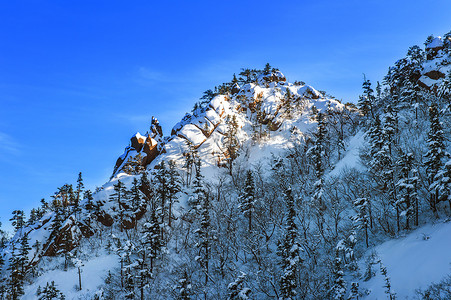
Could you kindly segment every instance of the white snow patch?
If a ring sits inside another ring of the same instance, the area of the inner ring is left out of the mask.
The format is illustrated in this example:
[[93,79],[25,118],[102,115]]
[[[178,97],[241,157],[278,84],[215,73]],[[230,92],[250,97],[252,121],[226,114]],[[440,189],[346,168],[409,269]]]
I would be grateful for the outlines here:
[[32,284],[26,286],[24,295],[22,299],[23,300],[31,299],[29,300],[37,299],[36,292],[38,286],[45,287],[46,284],[54,281],[57,288],[65,295],[66,299],[88,299],[88,296],[93,297],[99,286],[104,283],[104,277],[106,277],[108,271],[118,266],[118,258],[114,255],[103,256],[97,257],[89,261],[84,261],[84,265],[81,269],[82,283],[82,291],[77,290],[78,284],[78,268],[73,268],[66,270],[55,270],[49,271],[42,275]]
[[339,176],[341,171],[348,169],[355,168],[359,169],[364,167],[359,163],[359,153],[360,149],[364,142],[364,131],[359,131],[355,136],[350,139],[346,154],[344,156],[335,166],[335,168],[328,174],[328,178],[336,176]]
[[[451,273],[451,222],[426,225],[412,232],[405,237],[397,239],[390,240],[376,247],[375,250],[382,263],[387,269],[387,273],[390,278],[393,291],[397,294],[397,299],[413,299],[415,296],[415,290],[419,288],[424,289],[432,283],[441,281],[446,276]],[[360,286],[372,291],[365,299],[387,299],[384,286],[384,277],[380,274],[379,265],[375,265],[377,271],[376,276],[366,282],[361,282]]]

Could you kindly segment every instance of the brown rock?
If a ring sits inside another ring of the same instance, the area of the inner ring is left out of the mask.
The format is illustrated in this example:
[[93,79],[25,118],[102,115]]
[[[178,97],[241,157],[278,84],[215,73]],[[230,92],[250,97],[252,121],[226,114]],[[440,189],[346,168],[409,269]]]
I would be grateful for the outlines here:
[[441,78],[444,78],[445,76],[445,74],[437,70],[434,70],[430,71],[426,73],[424,73],[424,75],[432,79],[437,80]]
[[149,164],[160,154],[157,145],[158,147],[158,144],[153,138],[149,137],[148,136],[144,144],[143,151],[145,154],[146,152],[146,157],[144,158],[143,165],[146,166]]

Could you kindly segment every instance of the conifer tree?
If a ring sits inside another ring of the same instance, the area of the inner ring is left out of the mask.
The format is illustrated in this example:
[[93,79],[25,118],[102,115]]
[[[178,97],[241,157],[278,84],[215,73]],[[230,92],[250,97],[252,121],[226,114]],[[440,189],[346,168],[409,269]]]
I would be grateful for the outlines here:
[[11,255],[9,259],[9,264],[8,271],[10,271],[10,274],[8,282],[8,293],[9,299],[14,300],[20,299],[20,298],[24,293],[24,275],[21,269],[21,258],[19,254],[18,250],[15,246],[15,243],[12,243]]
[[[402,153],[398,164],[400,168],[400,177],[396,185],[399,189],[399,198],[396,204],[397,208],[402,210],[401,214],[406,216],[406,223],[405,228],[410,230],[410,222],[413,216],[417,214],[418,199],[417,186],[418,177],[417,176],[417,171],[414,165],[414,158],[413,153]],[[417,225],[417,222],[414,223]]]
[[159,165],[159,167],[155,175],[156,183],[156,191],[160,200],[160,205],[161,223],[164,224],[166,207],[169,192],[168,171],[164,160]]
[[298,285],[297,278],[299,263],[301,263],[300,253],[301,249],[298,240],[297,225],[296,227],[295,221],[296,213],[294,205],[294,197],[293,199],[291,188],[287,188],[285,191],[286,212],[285,223],[285,233],[281,241],[279,241],[278,248],[278,254],[281,259],[282,274],[280,279],[281,299],[287,300],[296,299]]
[[358,293],[359,283],[357,282],[352,282],[351,284],[350,293],[347,299],[348,300],[358,300],[359,298],[359,291]]
[[21,274],[22,274],[22,278],[25,277],[26,271],[29,263],[28,254],[30,249],[31,251],[31,247],[29,246],[28,237],[25,233],[20,239],[20,244],[18,256],[18,260]]
[[201,219],[199,228],[194,232],[197,236],[197,242],[195,246],[199,249],[199,255],[195,258],[199,263],[205,275],[205,285],[207,285],[209,277],[209,265],[211,245],[210,226],[210,200],[207,194],[202,196],[201,202],[200,217]]
[[82,191],[83,193],[84,185],[82,175],[81,171],[80,173],[79,171],[77,182],[75,194],[75,201],[74,205],[77,206],[78,206],[81,199]]
[[200,204],[202,203],[202,199],[206,196],[206,191],[204,190],[203,183],[203,179],[204,177],[201,172],[201,161],[199,157],[198,156],[197,152],[194,152],[194,162],[195,174],[193,182],[193,185],[194,193],[190,199],[189,202],[191,206],[192,207],[197,210],[200,209]]
[[228,285],[228,286],[229,293],[228,300],[245,300],[250,299],[250,295],[251,291],[249,288],[243,286],[243,284],[246,274],[242,272],[243,273],[239,276],[238,276],[236,280]]
[[428,135],[428,151],[425,155],[426,159],[424,163],[426,168],[429,185],[430,196],[430,200],[429,200],[432,211],[437,217],[437,205],[439,198],[439,182],[437,182],[436,177],[443,165],[442,161],[447,154],[445,151],[444,136],[443,128],[439,118],[439,111],[436,103],[432,103],[429,110],[430,129]]
[[167,172],[167,176],[168,188],[167,192],[168,204],[168,226],[171,227],[172,222],[172,207],[177,198],[177,194],[181,191],[180,181],[180,176],[177,171],[175,162],[172,160],[170,161],[169,162],[169,168]]
[[58,299],[60,300],[64,300],[65,298],[62,292],[61,293],[55,285],[54,281],[52,281],[49,285],[48,281],[46,285],[43,289],[39,285],[36,295],[38,296],[37,300],[54,300]]
[[176,287],[178,291],[177,299],[180,300],[190,300],[192,295],[191,287],[192,289],[192,287],[188,277],[188,275],[186,271],[184,271],[182,278],[178,280],[178,284]]
[[153,271],[155,258],[157,258],[161,250],[163,244],[160,235],[160,224],[157,217],[156,212],[154,206],[150,212],[150,219],[143,226],[143,245],[146,257],[150,259],[150,273],[154,272]]
[[110,196],[109,199],[117,203],[118,210],[119,214],[120,227],[121,233],[123,230],[123,225],[124,217],[125,205],[128,201],[128,192],[124,184],[123,184],[119,179],[116,184],[113,185],[114,191]]
[[359,198],[354,201],[354,205],[357,211],[357,215],[354,218],[354,222],[356,222],[357,226],[357,228],[361,229],[364,232],[365,236],[365,241],[367,249],[369,247],[368,236],[368,232],[370,219],[369,214],[369,208],[368,199],[366,198]]
[[395,300],[396,298],[396,293],[392,290],[391,285],[390,277],[388,275],[387,269],[380,261],[380,271],[381,273],[384,277],[385,285],[384,283],[385,291],[385,292],[390,300]]
[[440,200],[446,201],[446,199],[449,203],[450,213],[451,211],[451,159],[449,159],[442,169],[437,175],[436,177],[438,182],[438,186],[437,188],[439,191],[440,196]]
[[309,150],[311,157],[316,180],[314,184],[314,188],[313,192],[312,201],[314,208],[316,212],[317,222],[320,233],[323,234],[324,213],[326,209],[326,206],[323,197],[324,190],[323,187],[324,184],[323,179],[325,168],[324,164],[325,150],[325,138],[327,133],[326,128],[324,117],[323,113],[317,113],[317,130],[314,134],[314,146]]
[[13,215],[10,221],[12,221],[12,225],[14,228],[16,232],[17,232],[25,226],[25,215],[24,211],[20,210],[14,210],[12,213]]
[[255,192],[254,181],[252,171],[248,170],[246,174],[246,177],[244,191],[240,197],[239,198],[239,208],[248,219],[248,230],[250,234],[252,230],[252,214],[254,210],[255,206]]
[[336,249],[336,253],[332,273],[334,279],[334,283],[332,288],[331,291],[332,295],[332,299],[337,300],[343,300],[345,299],[346,291],[346,283],[344,280],[344,275],[343,270],[342,261],[339,255],[338,249]]
[[224,136],[224,143],[226,150],[227,163],[230,175],[232,175],[232,170],[233,162],[237,157],[238,155],[239,141],[237,137],[238,128],[238,124],[235,115],[231,116],[227,116],[226,119],[227,128],[226,132]]
[[365,116],[370,116],[372,119],[374,116],[373,107],[375,99],[373,90],[371,87],[371,82],[365,78],[362,86],[363,88],[363,95],[359,97],[358,106],[359,108]]
[[89,190],[87,190],[84,192],[83,199],[87,201],[85,202],[84,207],[88,212],[90,212],[94,209],[93,196],[91,191]]
[[136,221],[135,214],[143,204],[142,195],[142,194],[139,188],[139,182],[137,178],[135,177],[132,182],[132,185],[129,192],[129,197],[130,197],[128,205],[129,206],[125,213],[128,215],[124,216],[129,219],[131,221],[133,221],[133,226],[136,230]]
[[196,151],[190,141],[186,140],[187,148],[188,146],[188,151],[183,154],[185,159],[184,165],[183,166],[186,170],[186,174],[185,185],[188,186],[191,184],[191,180],[193,172],[194,161],[196,153]]

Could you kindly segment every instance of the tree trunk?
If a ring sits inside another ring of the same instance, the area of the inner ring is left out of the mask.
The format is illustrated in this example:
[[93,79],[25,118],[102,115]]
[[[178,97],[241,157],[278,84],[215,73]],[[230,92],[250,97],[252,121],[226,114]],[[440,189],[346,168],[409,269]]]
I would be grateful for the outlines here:
[[81,275],[81,270],[79,266],[78,268],[78,272],[79,286],[79,290],[82,290]]

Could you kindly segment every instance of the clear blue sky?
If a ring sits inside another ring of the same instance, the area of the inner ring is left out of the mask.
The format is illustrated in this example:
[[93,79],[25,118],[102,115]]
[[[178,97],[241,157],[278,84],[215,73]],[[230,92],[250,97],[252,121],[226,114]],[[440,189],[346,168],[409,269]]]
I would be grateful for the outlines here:
[[243,67],[262,68],[266,62],[281,69],[291,81],[302,80],[345,101],[356,101],[361,87],[363,72],[373,81],[380,80],[390,64],[405,54],[409,46],[422,43],[429,34],[441,35],[451,30],[451,1],[318,1],[2,1],[0,8],[0,221],[7,226],[13,209],[29,209],[38,206],[41,198],[49,199],[58,186],[75,182],[78,172],[83,172],[86,185],[92,188],[108,180],[117,157],[122,153],[131,135],[137,131],[147,132],[152,114],[159,118],[166,133],[188,111],[204,91],[228,80]]

